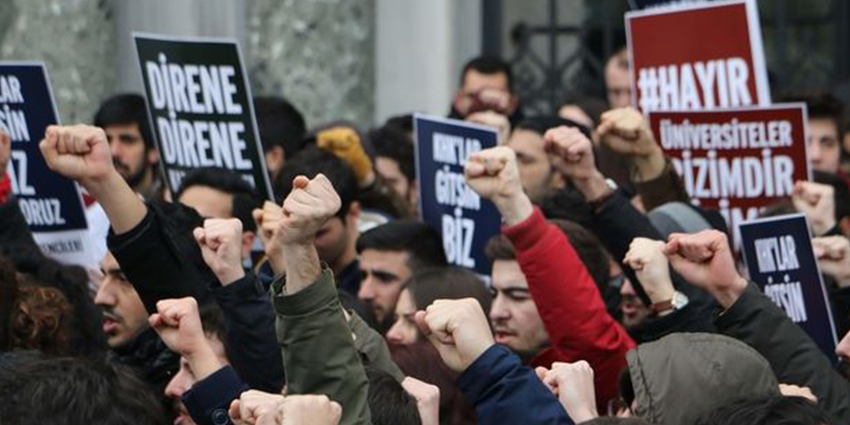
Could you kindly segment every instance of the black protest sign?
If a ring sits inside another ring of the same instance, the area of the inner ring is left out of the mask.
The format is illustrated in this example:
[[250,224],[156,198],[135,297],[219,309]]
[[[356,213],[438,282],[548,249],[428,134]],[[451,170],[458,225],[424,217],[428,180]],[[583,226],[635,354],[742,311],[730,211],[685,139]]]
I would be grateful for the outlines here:
[[755,220],[739,224],[739,229],[745,261],[752,281],[759,285],[763,292],[785,311],[791,320],[805,330],[829,358],[835,358],[836,334],[827,293],[822,281],[813,250],[809,229],[805,216],[799,214],[789,215]]
[[416,114],[414,120],[416,147],[416,158],[417,180],[419,187],[419,207],[423,220],[441,232],[446,255],[450,264],[473,270],[486,277],[490,273],[489,262],[484,251],[487,241],[499,232],[501,221],[500,213],[491,202],[484,200],[466,184],[464,174],[465,161],[471,153],[496,146],[498,138],[497,130],[460,121]]
[[58,124],[57,114],[45,68],[42,63],[19,62],[0,62],[0,128],[11,137],[11,157],[6,174],[10,180],[13,192],[19,201],[20,208],[36,241],[47,255],[66,262],[81,264],[88,262],[86,245],[87,227],[85,212],[79,189],[76,183],[50,170],[39,149],[39,143],[49,125]]
[[134,34],[141,72],[146,94],[148,108],[167,184],[172,193],[176,193],[186,172],[199,168],[216,167],[227,169],[238,173],[268,199],[274,199],[266,170],[265,161],[254,117],[252,99],[238,44],[232,40],[167,38],[145,34]]

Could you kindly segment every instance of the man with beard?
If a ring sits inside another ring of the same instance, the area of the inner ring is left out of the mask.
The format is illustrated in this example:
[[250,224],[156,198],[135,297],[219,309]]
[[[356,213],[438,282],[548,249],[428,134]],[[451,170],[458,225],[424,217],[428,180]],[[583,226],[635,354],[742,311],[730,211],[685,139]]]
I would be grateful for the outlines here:
[[359,270],[362,277],[357,297],[372,309],[378,322],[378,330],[383,334],[391,327],[395,320],[394,314],[398,300],[405,282],[416,273],[429,268],[446,266],[447,262],[441,238],[438,232],[426,223],[412,220],[396,220],[364,232],[357,240],[356,247],[359,258]]
[[141,194],[146,200],[150,200],[162,197],[162,191],[164,187],[157,169],[159,158],[149,123],[144,98],[137,94],[121,94],[112,97],[103,102],[94,117],[94,125],[103,128],[107,135],[115,167],[131,188],[136,192]]

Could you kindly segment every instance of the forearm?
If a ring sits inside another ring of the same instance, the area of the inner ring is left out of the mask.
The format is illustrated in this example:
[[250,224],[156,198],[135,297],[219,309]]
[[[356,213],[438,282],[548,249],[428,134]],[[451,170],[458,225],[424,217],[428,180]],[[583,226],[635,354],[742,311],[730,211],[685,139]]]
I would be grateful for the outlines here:
[[508,198],[498,198],[494,199],[494,203],[502,216],[505,225],[512,226],[521,223],[530,217],[534,211],[533,205],[528,197],[523,191],[516,195]]
[[576,178],[572,180],[574,185],[585,198],[589,202],[594,202],[604,198],[606,195],[610,194],[612,190],[607,183],[604,175],[597,170],[595,170],[592,175],[586,178]]
[[227,330],[225,337],[228,346],[240,348],[229,353],[230,362],[241,378],[253,388],[274,393],[279,393],[284,383],[283,365],[274,331],[275,313],[268,294],[260,289],[252,274],[228,286],[214,289],[213,294],[223,314]]
[[194,375],[197,380],[203,380],[225,366],[218,358],[212,348],[209,344],[205,344],[192,353],[186,353],[183,355],[190,367]]
[[96,182],[87,182],[84,187],[101,205],[109,218],[113,231],[117,234],[122,234],[136,227],[146,215],[147,209],[144,203],[132,190],[117,172],[113,171],[103,180]]
[[282,250],[283,257],[289,260],[285,262],[286,278],[286,292],[290,295],[297,293],[319,279],[321,272],[321,266],[317,251],[311,240],[311,242],[300,244],[289,244],[284,246]]
[[330,269],[323,268],[316,281],[297,293],[282,293],[282,282],[278,281],[273,284],[273,301],[277,315],[277,338],[280,345],[287,375],[288,389],[291,394],[324,394],[343,406],[343,418],[340,424],[367,424],[371,421],[367,400],[368,382],[351,334],[351,330],[344,317]]

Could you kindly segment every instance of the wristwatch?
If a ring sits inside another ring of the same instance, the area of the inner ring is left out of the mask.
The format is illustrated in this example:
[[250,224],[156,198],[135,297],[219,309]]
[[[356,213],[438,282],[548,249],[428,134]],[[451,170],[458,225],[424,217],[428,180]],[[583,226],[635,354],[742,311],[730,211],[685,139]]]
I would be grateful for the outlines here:
[[651,305],[652,314],[657,316],[663,313],[681,310],[683,308],[689,303],[688,297],[684,294],[678,291],[674,291],[672,298],[667,300],[656,303]]

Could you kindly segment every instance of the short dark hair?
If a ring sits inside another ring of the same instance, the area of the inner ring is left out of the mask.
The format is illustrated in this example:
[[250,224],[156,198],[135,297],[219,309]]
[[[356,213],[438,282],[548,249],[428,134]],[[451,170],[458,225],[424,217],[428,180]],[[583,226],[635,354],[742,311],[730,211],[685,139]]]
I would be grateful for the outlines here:
[[138,94],[132,93],[126,93],[113,96],[107,99],[101,104],[94,117],[94,125],[102,128],[113,125],[122,125],[137,124],[146,149],[151,149],[155,147],[152,131],[149,121],[144,97]]
[[468,270],[456,267],[438,267],[426,269],[415,273],[404,285],[405,289],[409,290],[418,310],[424,310],[435,301],[441,299],[454,299],[473,298],[477,300],[485,312],[489,312],[492,300],[492,296],[487,288],[486,284],[474,273]]
[[506,76],[509,91],[513,92],[513,74],[509,63],[498,57],[492,56],[479,56],[468,61],[465,65],[461,74],[460,85],[462,86],[469,71],[475,71],[481,74],[487,75],[502,74]]
[[374,367],[366,367],[365,371],[369,382],[367,398],[371,413],[371,417],[373,425],[421,425],[421,420],[417,406],[417,402],[415,398],[406,392],[399,382],[394,379],[390,374]]
[[591,120],[594,126],[598,126],[601,121],[601,115],[609,109],[606,101],[598,97],[586,95],[579,95],[570,97],[560,106],[574,105],[583,111]]
[[710,412],[698,421],[698,425],[736,425],[740,424],[757,425],[834,425],[838,423],[815,403],[803,397],[774,395],[768,396],[739,400],[720,407]]
[[313,145],[305,148],[292,158],[287,160],[275,182],[275,192],[279,203],[283,201],[291,191],[294,178],[302,174],[311,179],[320,173],[326,176],[341,199],[341,207],[337,217],[344,218],[348,211],[352,202],[356,200],[359,194],[355,173],[349,165],[332,153]]
[[356,244],[358,255],[368,249],[380,251],[402,251],[409,253],[408,266],[415,273],[426,268],[446,266],[447,262],[441,236],[435,229],[428,224],[410,219],[392,221],[369,230],[360,235]]
[[392,116],[386,120],[384,126],[394,127],[402,131],[406,134],[412,134],[414,127],[414,121],[413,114],[402,114],[400,115]]
[[165,419],[162,408],[152,391],[126,367],[101,360],[82,358],[55,358],[27,364],[17,372],[0,380],[0,394],[4,395],[0,401],[3,406],[0,410],[0,421],[5,425],[29,425],[57,423],[120,425],[161,425]]
[[260,197],[255,189],[237,173],[223,168],[213,167],[192,170],[184,177],[178,190],[175,199],[179,199],[186,190],[194,186],[204,186],[232,195],[231,215],[242,222],[244,231],[256,232],[256,224],[253,219],[252,211],[260,205]]
[[[610,256],[598,240],[591,232],[579,225],[565,220],[549,220],[565,235],[596,284],[602,294],[606,294],[610,273]],[[486,245],[485,252],[491,261],[502,260],[516,260],[516,252],[510,240],[505,235],[498,235],[491,238]]]
[[305,136],[307,132],[306,122],[301,112],[286,99],[280,96],[259,96],[254,98],[254,108],[261,140],[265,153],[276,147],[281,147],[288,158],[293,156],[305,146]]
[[807,107],[808,119],[827,119],[834,122],[838,133],[838,141],[840,144],[845,130],[844,125],[844,104],[835,96],[826,90],[821,91],[812,91],[790,92],[784,94],[778,99],[784,102],[804,102]]
[[402,174],[411,182],[416,181],[415,159],[413,143],[404,131],[398,128],[388,125],[380,128],[373,129],[368,136],[374,148],[377,157],[386,157],[392,159],[397,163]]
[[529,117],[519,122],[516,126],[513,131],[520,130],[520,129],[532,131],[542,136],[546,133],[547,130],[561,126],[573,127],[578,129],[589,139],[592,137],[590,129],[583,125],[572,120],[553,115],[539,115],[541,116]]

